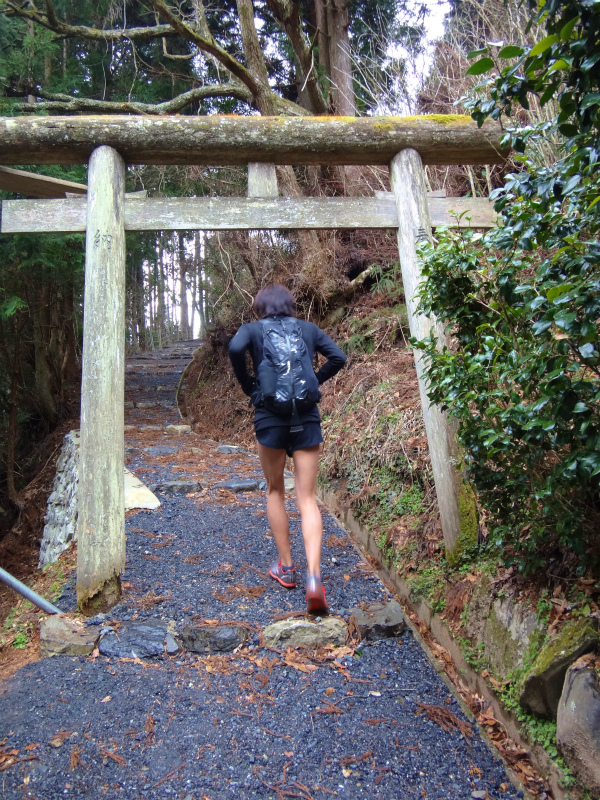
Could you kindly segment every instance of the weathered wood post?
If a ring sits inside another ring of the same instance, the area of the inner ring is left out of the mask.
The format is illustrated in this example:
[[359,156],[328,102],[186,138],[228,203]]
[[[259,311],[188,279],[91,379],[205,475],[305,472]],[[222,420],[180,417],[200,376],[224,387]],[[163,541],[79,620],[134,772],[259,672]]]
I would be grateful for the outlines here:
[[[431,404],[427,396],[423,357],[415,350],[415,360],[424,419],[446,550],[449,560],[456,560],[465,545],[474,544],[477,540],[477,519],[474,493],[460,472],[460,455],[454,434],[446,416],[438,406]],[[424,172],[420,155],[414,149],[405,149],[395,156],[390,165],[391,187],[395,197],[398,216],[398,243],[403,283],[411,335],[423,340],[434,327],[439,338],[444,339],[443,326],[434,319],[417,312],[416,290],[422,278],[416,249],[420,240],[432,240],[431,227]]]
[[86,238],[80,463],[78,498],[78,546],[77,603],[84,613],[96,613],[114,606],[120,598],[120,575],[125,563],[124,500],[124,426],[125,258],[124,205],[125,164],[118,152],[107,146],[100,146],[92,152],[89,164]]
[[247,197],[278,197],[278,186],[275,164],[250,162],[248,165],[248,174]]

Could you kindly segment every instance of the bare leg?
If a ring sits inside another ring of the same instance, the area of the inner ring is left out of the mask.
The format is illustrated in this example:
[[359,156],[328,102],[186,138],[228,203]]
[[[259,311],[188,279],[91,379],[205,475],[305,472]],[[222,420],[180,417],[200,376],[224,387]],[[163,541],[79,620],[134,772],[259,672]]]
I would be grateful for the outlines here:
[[322,537],[322,519],[316,500],[317,476],[320,454],[320,444],[309,448],[293,451],[293,457],[295,468],[295,491],[297,504],[301,519],[302,530],[307,560],[308,574],[320,576],[320,568]]
[[273,534],[281,561],[284,566],[291,566],[293,562],[291,554],[289,534],[289,523],[284,503],[284,470],[286,454],[285,449],[275,449],[266,447],[258,442],[258,449],[261,465],[267,484],[267,515],[270,527]]

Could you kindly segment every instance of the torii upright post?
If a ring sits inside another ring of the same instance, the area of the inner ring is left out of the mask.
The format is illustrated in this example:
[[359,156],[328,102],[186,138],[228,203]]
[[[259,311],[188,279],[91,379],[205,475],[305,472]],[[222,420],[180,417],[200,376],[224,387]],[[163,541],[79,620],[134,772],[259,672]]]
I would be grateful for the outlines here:
[[120,576],[125,563],[124,495],[124,435],[125,255],[124,206],[125,164],[118,152],[109,146],[101,146],[93,151],[89,163],[86,238],[80,463],[79,471],[77,601],[81,611],[91,614],[105,610],[116,604],[120,597]]
[[[457,560],[464,545],[477,543],[477,519],[474,493],[459,471],[460,455],[454,433],[443,411],[429,401],[424,374],[424,362],[419,352],[415,351],[415,364],[418,378],[421,401],[446,551],[450,560]],[[413,149],[405,149],[395,156],[390,165],[391,187],[395,197],[398,216],[398,243],[403,283],[411,335],[422,340],[434,329],[440,339],[445,339],[443,326],[434,319],[417,312],[417,290],[422,278],[416,249],[420,240],[432,240],[431,226],[424,171],[419,153]]]

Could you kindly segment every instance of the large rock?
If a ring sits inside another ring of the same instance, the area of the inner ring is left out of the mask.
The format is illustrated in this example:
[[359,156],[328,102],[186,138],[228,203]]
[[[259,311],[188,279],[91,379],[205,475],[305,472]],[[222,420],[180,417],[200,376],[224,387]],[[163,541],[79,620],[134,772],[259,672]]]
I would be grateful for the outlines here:
[[99,638],[99,634],[80,623],[65,616],[53,615],[43,620],[40,626],[40,649],[41,657],[47,657],[57,655],[78,656],[91,654]]
[[151,446],[144,448],[144,452],[153,457],[169,455],[173,455],[179,452],[177,447],[162,445],[156,446]]
[[234,492],[243,492],[258,491],[261,481],[259,478],[235,478],[230,480],[219,482],[214,485],[215,488],[224,488]]
[[406,624],[400,603],[393,600],[383,604],[373,604],[365,608],[354,608],[350,609],[362,638],[371,641],[400,636],[406,628]]
[[245,447],[240,446],[221,444],[216,448],[216,452],[222,454],[230,454],[245,453],[246,451]]
[[179,647],[167,628],[167,624],[159,620],[150,620],[145,623],[134,623],[119,627],[118,632],[110,631],[106,633],[99,642],[99,651],[102,655],[123,658],[147,658],[166,654],[172,655],[178,652]]
[[535,714],[551,719],[556,719],[560,699],[567,670],[579,657],[591,651],[598,642],[598,633],[590,621],[584,619],[565,626],[558,635],[543,647],[536,658],[532,667],[522,684],[519,701],[522,706]]
[[179,633],[185,648],[193,652],[204,654],[231,652],[249,637],[248,631],[243,626],[222,625],[212,627],[196,626],[184,626]]
[[567,672],[557,714],[557,741],[559,750],[568,765],[579,777],[586,787],[591,797],[600,798],[600,686],[596,670],[578,661]]
[[503,679],[516,669],[522,666],[530,645],[537,639],[543,637],[543,629],[535,611],[511,597],[496,598],[491,607],[485,625],[483,635],[483,640],[485,644],[485,653],[488,658],[492,671]]
[[156,493],[169,494],[187,494],[201,491],[202,487],[200,483],[194,480],[182,478],[155,484],[151,486],[152,491]]
[[264,629],[264,638],[267,646],[276,647],[314,647],[320,645],[332,644],[338,646],[345,644],[347,636],[347,626],[344,620],[330,616],[325,618],[320,622],[311,622],[307,620],[284,620],[273,623]]
[[169,424],[165,429],[167,433],[179,435],[184,434],[191,434],[192,430],[190,425],[178,424]]

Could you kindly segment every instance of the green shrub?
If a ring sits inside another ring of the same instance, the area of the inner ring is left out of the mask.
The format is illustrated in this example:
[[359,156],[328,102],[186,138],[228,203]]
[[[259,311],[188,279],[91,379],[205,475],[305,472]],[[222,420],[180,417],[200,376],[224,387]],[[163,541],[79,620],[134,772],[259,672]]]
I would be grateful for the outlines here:
[[[600,488],[600,196],[600,7],[596,4],[550,0],[541,7],[528,4],[547,28],[548,37],[532,48],[489,46],[470,55],[479,58],[468,71],[472,74],[489,74],[468,102],[477,123],[511,114],[515,102],[527,110],[531,93],[544,105],[555,99],[558,114],[551,122],[508,129],[504,141],[519,154],[520,171],[507,177],[504,187],[493,193],[501,224],[476,242],[472,231],[438,230],[438,246],[423,245],[425,281],[420,292],[421,309],[446,321],[456,345],[439,349],[434,337],[413,343],[424,352],[430,397],[456,418],[468,476],[478,489],[480,502],[489,512],[492,541],[510,552],[508,563],[516,559],[522,571],[545,565],[549,547],[560,546],[576,554],[581,575],[590,561],[589,545],[599,520]],[[564,140],[564,157],[551,167],[539,165],[538,144],[552,135]]]

